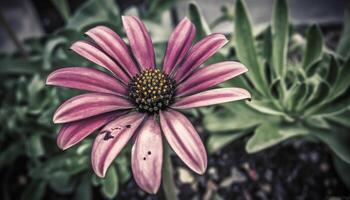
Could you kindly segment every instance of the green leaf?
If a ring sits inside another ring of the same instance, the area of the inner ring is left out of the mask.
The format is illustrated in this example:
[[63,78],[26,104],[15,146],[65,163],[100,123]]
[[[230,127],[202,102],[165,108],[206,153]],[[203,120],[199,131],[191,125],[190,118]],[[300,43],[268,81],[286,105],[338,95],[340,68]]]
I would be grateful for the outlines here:
[[191,22],[195,25],[196,29],[196,41],[198,41],[200,40],[211,33],[209,26],[206,21],[198,5],[194,2],[190,2],[188,6],[188,14],[187,14]]
[[67,0],[51,0],[52,4],[55,5],[56,9],[58,10],[65,21],[67,21],[68,20],[70,16],[70,12],[69,3],[68,4]]
[[336,79],[335,83],[331,86],[331,90],[327,98],[327,99],[329,103],[332,99],[333,100],[343,94],[350,86],[350,56],[349,56],[342,67],[339,71],[338,77]]
[[84,174],[84,176],[82,177],[80,182],[76,189],[76,191],[74,195],[74,200],[91,200],[93,199],[92,188],[89,180],[90,176],[90,174]]
[[41,136],[37,134],[35,134],[31,136],[27,142],[27,151],[28,155],[35,158],[38,157],[42,156],[46,153],[45,152],[43,145]]
[[96,24],[107,23],[113,25],[120,25],[120,17],[119,8],[116,3],[112,0],[88,0],[80,7],[68,21],[66,27],[77,30],[82,30],[86,28],[90,27]]
[[343,112],[336,115],[329,116],[325,117],[332,122],[336,123],[337,124],[345,127],[350,128],[350,124],[349,122],[350,116],[350,112],[349,107],[347,110]]
[[350,189],[350,164],[343,161],[343,160],[336,156],[333,156],[333,160],[335,168],[338,174],[340,179],[341,179],[348,189],[349,191]]
[[241,131],[243,132],[236,132],[238,133],[230,132],[232,133],[215,134],[211,134],[208,139],[207,142],[206,146],[209,153],[214,153],[216,152],[225,146],[246,134],[248,132],[244,131]]
[[344,22],[342,34],[339,41],[338,45],[336,49],[336,52],[344,58],[346,58],[350,56],[350,9],[347,9],[345,13],[345,17]]
[[51,174],[49,180],[49,186],[54,190],[59,193],[63,194],[67,194],[73,191],[74,189],[74,185],[72,181],[71,182],[71,177],[66,171],[60,170],[58,171],[56,171]]
[[306,35],[307,41],[306,45],[305,54],[303,58],[303,66],[305,70],[308,70],[312,65],[322,59],[324,44],[324,39],[321,31],[318,25],[312,25],[308,30]]
[[245,102],[232,102],[230,103],[221,104],[224,108],[211,113],[208,113],[204,116],[203,123],[207,130],[213,133],[227,131],[242,130],[255,127],[262,123],[266,120],[277,121],[278,118],[265,115],[247,106]]
[[249,19],[244,1],[240,0],[236,0],[235,10],[234,33],[234,37],[236,46],[237,58],[244,64],[248,67],[249,71],[247,75],[258,91],[262,94],[268,94],[268,88],[266,82],[264,78],[263,66],[259,63],[253,36],[252,32],[251,23]]
[[60,46],[61,45],[67,44],[68,42],[67,38],[63,37],[58,37],[50,40],[45,44],[45,48],[43,52],[43,67],[45,70],[49,70],[52,69],[52,63],[51,65],[52,60],[52,56],[56,48]]
[[118,176],[115,168],[112,164],[108,170],[106,174],[106,177],[102,183],[102,192],[107,198],[111,199],[115,197],[117,195],[119,187],[118,178]]
[[350,136],[349,132],[345,129],[339,127],[335,128],[332,130],[316,129],[312,130],[313,135],[314,135],[329,146],[330,149],[340,158],[344,161],[350,164]]
[[284,76],[286,71],[286,63],[288,46],[289,34],[289,15],[288,8],[286,0],[275,0],[273,15],[272,20],[271,33],[272,31],[272,45],[273,43],[272,52],[272,65],[274,68],[277,75],[278,76]]
[[254,153],[262,150],[277,144],[282,141],[283,141],[292,137],[303,135],[308,133],[307,131],[294,125],[295,126],[283,126],[275,124],[269,123],[265,123],[257,128],[254,134],[248,141],[246,145],[246,151],[249,153]]

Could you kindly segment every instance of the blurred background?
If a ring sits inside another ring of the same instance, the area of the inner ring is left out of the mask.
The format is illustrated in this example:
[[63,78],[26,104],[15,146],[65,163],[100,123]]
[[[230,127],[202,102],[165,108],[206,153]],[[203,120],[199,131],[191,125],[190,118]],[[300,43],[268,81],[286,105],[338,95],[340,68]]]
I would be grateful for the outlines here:
[[[220,32],[226,34],[230,40],[234,41],[236,13],[233,0],[197,0],[196,2],[183,0],[13,0],[0,0],[0,177],[0,199],[6,200],[13,199],[164,199],[166,195],[161,189],[157,195],[149,195],[141,191],[133,181],[130,169],[130,147],[125,149],[108,172],[106,179],[100,179],[93,174],[90,164],[91,137],[67,151],[60,151],[55,143],[59,127],[51,122],[53,111],[64,100],[78,92],[59,88],[46,87],[44,82],[48,73],[59,67],[70,66],[89,66],[94,65],[67,50],[71,43],[84,37],[83,32],[99,24],[108,25],[124,37],[120,15],[138,15],[144,20],[151,33],[155,45],[158,65],[160,64],[167,40],[175,24],[184,16],[200,16],[197,25],[199,32],[208,29],[212,32]],[[199,176],[190,171],[176,156],[172,156],[174,183],[177,189],[179,199],[307,199],[350,198],[350,182],[349,165],[339,161],[338,151],[349,153],[349,137],[344,138],[339,151],[332,144],[337,144],[338,140],[326,139],[321,142],[313,138],[287,140],[265,150],[248,154],[246,144],[256,127],[240,127],[239,131],[217,127],[210,124],[217,119],[213,114],[217,108],[196,110],[187,113],[195,123],[208,149],[209,166],[205,175]],[[345,14],[349,3],[345,0],[289,0],[291,51],[303,49],[308,39],[306,33],[310,25],[318,24],[323,35],[325,46],[324,54],[331,55],[338,59],[335,52],[338,46],[344,27]],[[274,4],[274,0],[246,0],[247,10],[251,17],[254,37],[258,43],[270,26]],[[236,42],[230,42],[215,59],[229,59],[237,60],[238,47]],[[342,125],[335,129],[349,133],[349,98],[343,96],[347,100],[342,105],[347,108],[337,120]],[[301,62],[301,54],[295,53],[290,65]],[[346,57],[339,56],[339,66],[346,62]],[[234,114],[228,114],[224,119],[235,121]],[[211,136],[217,132],[225,132],[224,137]],[[246,111],[233,109],[236,115]],[[346,88],[343,93],[348,94],[350,89]],[[321,123],[317,118],[314,124]],[[214,116],[209,119],[204,116]]]

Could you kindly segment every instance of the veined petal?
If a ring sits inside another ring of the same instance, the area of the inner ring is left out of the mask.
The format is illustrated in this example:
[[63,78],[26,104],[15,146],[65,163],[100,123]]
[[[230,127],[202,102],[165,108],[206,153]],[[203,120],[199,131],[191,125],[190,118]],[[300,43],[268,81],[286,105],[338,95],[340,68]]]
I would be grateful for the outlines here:
[[191,77],[187,79],[183,82],[179,84],[177,88],[177,92],[178,96],[182,96],[205,90],[241,74],[247,71],[247,68],[242,64],[238,62],[230,61],[226,61],[224,62],[216,63],[200,69],[194,72]]
[[85,41],[79,41],[74,43],[71,47],[71,49],[80,55],[93,62],[105,68],[115,74],[119,79],[125,83],[129,82],[130,78],[114,61],[103,52],[99,49],[93,44]]
[[127,96],[127,91],[126,87],[119,82],[115,78],[100,71],[92,68],[76,67],[65,68],[59,69],[51,73],[48,77],[46,81],[46,85],[52,85],[84,90],[95,92],[106,93]]
[[227,43],[227,40],[225,36],[221,34],[211,34],[200,41],[191,48],[183,64],[180,65],[176,72],[175,76],[175,80],[179,83],[185,79],[196,69],[202,64],[210,57],[216,53],[219,49]]
[[207,156],[205,148],[198,134],[189,120],[182,114],[174,110],[169,109],[169,110],[160,112],[160,122],[162,130],[170,146],[185,164],[194,171],[199,174],[203,174],[207,167]]
[[155,61],[153,45],[149,34],[144,24],[137,17],[133,16],[122,16],[123,25],[130,44],[130,46],[134,55],[139,64],[142,69],[151,69],[155,68]]
[[170,37],[168,42],[166,51],[163,63],[163,71],[168,74],[170,74],[177,64],[179,64],[183,59],[190,48],[194,39],[196,31],[195,26],[185,17],[176,27]]
[[64,102],[56,111],[53,118],[54,123],[65,123],[83,119],[100,114],[105,113],[112,111],[117,110],[132,108],[134,106],[128,100],[124,98],[109,94],[97,93],[88,93],[86,94],[78,95]]
[[137,113],[128,113],[130,114],[123,115],[112,121],[103,128],[97,136],[95,140],[93,145],[92,150],[91,160],[93,169],[97,176],[104,177],[108,168],[113,161],[128,142],[131,138],[145,117],[145,114]]
[[96,44],[104,50],[109,56],[113,58],[127,71],[129,75],[133,76],[138,75],[139,71],[136,64],[134,62],[132,56],[131,56],[127,45],[126,44],[119,35],[109,28],[104,26],[98,26],[96,27],[91,29],[86,32],[86,36],[87,35],[94,40]]
[[162,137],[160,128],[158,123],[154,117],[149,117],[144,123],[141,128],[138,132],[134,143],[132,149],[132,155],[131,160],[134,179],[140,188],[149,193],[154,194],[158,191],[161,181],[162,170],[163,152]]
[[63,150],[67,149],[83,140],[85,138],[96,130],[122,114],[122,112],[113,112],[111,113],[107,113],[100,115],[95,116],[85,119],[77,121],[64,124],[60,130],[57,140],[57,146]]
[[192,95],[177,99],[173,105],[170,107],[177,109],[185,109],[199,107],[207,106],[217,104],[233,101],[244,99],[251,98],[251,96],[249,92],[244,89],[240,88],[222,88],[218,89],[214,89]]

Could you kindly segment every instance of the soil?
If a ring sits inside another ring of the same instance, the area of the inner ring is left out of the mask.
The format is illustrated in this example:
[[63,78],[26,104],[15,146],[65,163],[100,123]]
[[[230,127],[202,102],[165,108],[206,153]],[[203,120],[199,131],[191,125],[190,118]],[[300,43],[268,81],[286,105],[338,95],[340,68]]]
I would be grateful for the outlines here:
[[[341,181],[333,168],[331,154],[328,148],[322,144],[305,141],[300,139],[281,144],[261,152],[254,154],[247,154],[244,149],[247,137],[245,137],[234,142],[220,151],[213,155],[209,155],[208,171],[202,176],[196,175],[192,172],[174,155],[172,159],[175,166],[175,182],[179,189],[179,199],[213,199],[209,196],[219,195],[224,199],[243,199],[247,200],[254,199],[319,199],[327,199],[331,197],[350,197],[350,192]],[[163,199],[163,194],[153,195],[147,195],[139,190],[133,181],[130,182],[121,188],[117,199]],[[178,169],[185,170],[190,174],[186,181],[179,179]],[[188,184],[188,180],[193,181]],[[193,175],[193,179],[189,178]]]

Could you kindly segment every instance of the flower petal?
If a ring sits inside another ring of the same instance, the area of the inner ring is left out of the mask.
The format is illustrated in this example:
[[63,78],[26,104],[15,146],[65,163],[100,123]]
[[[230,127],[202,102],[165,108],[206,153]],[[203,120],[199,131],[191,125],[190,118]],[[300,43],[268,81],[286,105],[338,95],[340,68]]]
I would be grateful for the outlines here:
[[202,64],[210,57],[216,53],[219,49],[227,43],[227,40],[225,36],[221,34],[212,34],[204,38],[192,47],[187,56],[185,59],[184,63],[180,65],[176,72],[175,76],[175,80],[179,83],[185,79],[196,69]]
[[97,93],[88,93],[86,94],[78,95],[64,102],[56,111],[53,118],[54,123],[65,123],[83,119],[100,114],[105,113],[112,111],[117,110],[132,108],[134,106],[126,99],[113,95],[109,94]]
[[199,174],[203,174],[207,167],[207,156],[205,148],[199,136],[190,121],[182,114],[174,110],[169,109],[169,110],[160,112],[160,121],[162,130],[170,146],[185,164],[194,171]]
[[158,191],[161,181],[162,170],[163,152],[162,137],[160,128],[158,123],[154,117],[149,117],[144,123],[138,133],[136,139],[132,148],[132,155],[131,159],[133,176],[136,182],[140,188],[149,193],[154,194]]
[[95,140],[93,145],[92,150],[91,160],[93,169],[97,176],[104,177],[108,168],[113,161],[123,148],[128,142],[140,125],[145,117],[145,114],[136,113],[134,112],[122,116],[114,120],[105,126],[100,132],[97,136]]
[[95,92],[105,93],[128,96],[126,87],[119,82],[115,78],[104,73],[98,70],[92,68],[74,67],[70,67],[66,68],[59,69],[51,73],[48,77],[46,81],[46,85],[52,85],[78,89],[90,91]]
[[79,41],[74,43],[71,47],[71,49],[80,55],[93,62],[105,68],[115,74],[117,77],[119,79],[125,83],[128,83],[130,79],[126,73],[109,57],[103,52],[93,44],[85,41]]
[[244,89],[240,88],[221,88],[219,89],[214,89],[207,91],[203,92],[177,99],[173,105],[170,107],[177,109],[185,109],[199,107],[207,106],[217,104],[233,101],[244,99],[251,98],[251,96],[249,92]]
[[144,24],[137,17],[133,16],[122,16],[123,25],[130,44],[130,46],[133,52],[134,56],[142,69],[151,69],[155,68],[155,61],[153,45],[149,34]]
[[134,62],[132,56],[131,56],[127,45],[126,44],[119,35],[109,28],[104,26],[98,26],[96,27],[91,29],[86,32],[86,36],[87,35],[95,41],[98,46],[102,48],[109,56],[113,58],[127,71],[129,75],[133,76],[138,75],[139,71],[136,64]]
[[178,96],[183,96],[189,94],[193,94],[193,93],[202,91],[230,79],[243,73],[247,71],[247,68],[242,64],[237,62],[231,61],[226,61],[224,62],[216,63],[200,69],[194,72],[192,76],[183,82],[179,84],[177,88],[177,92]]
[[163,71],[168,74],[170,74],[177,64],[179,64],[183,59],[190,48],[194,39],[196,31],[195,26],[185,17],[176,27],[170,37],[168,42],[166,51],[163,63]]
[[108,113],[96,116],[81,120],[64,124],[60,130],[57,140],[57,146],[63,150],[67,149],[83,140],[85,138],[89,135],[96,130],[109,122],[122,114],[122,112],[111,112],[113,113]]

